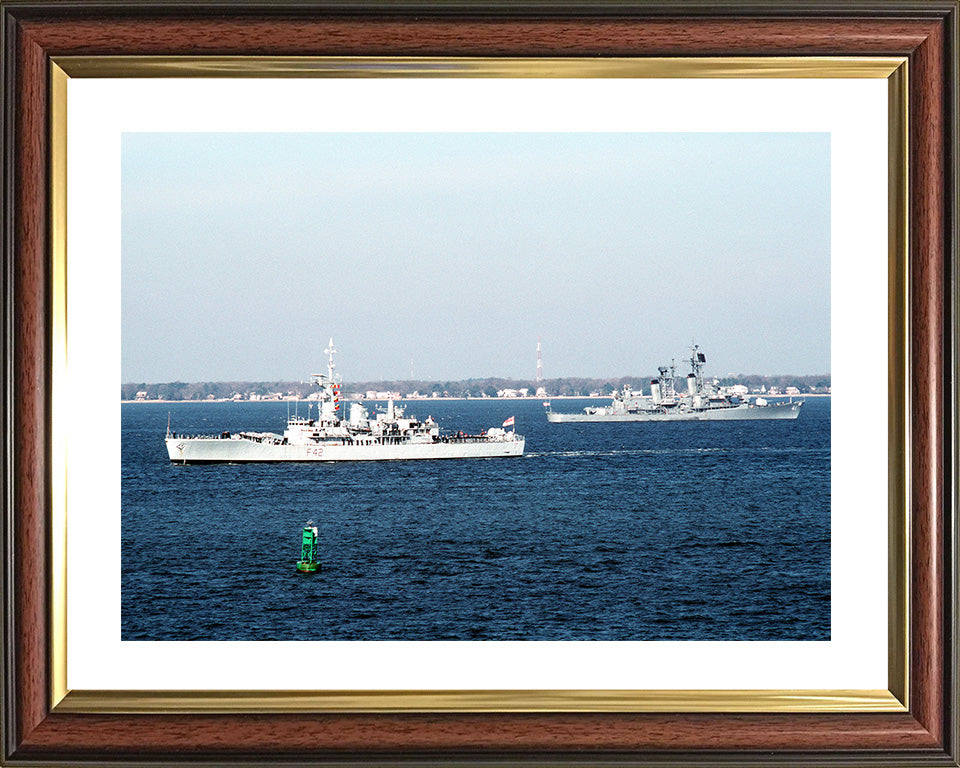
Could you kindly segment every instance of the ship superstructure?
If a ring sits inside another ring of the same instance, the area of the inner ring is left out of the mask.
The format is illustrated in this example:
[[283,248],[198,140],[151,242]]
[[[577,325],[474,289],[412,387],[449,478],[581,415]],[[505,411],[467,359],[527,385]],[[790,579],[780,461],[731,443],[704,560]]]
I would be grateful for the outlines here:
[[[316,418],[296,416],[289,417],[283,434],[247,431],[206,436],[186,436],[167,431],[165,442],[170,460],[177,463],[309,461],[353,461],[464,458],[486,458],[523,455],[525,437],[502,427],[493,427],[477,435],[461,433],[441,435],[438,423],[430,416],[423,420],[405,415],[403,407],[389,400],[385,411],[371,415],[361,402],[351,402],[345,419],[341,414],[341,379],[335,372],[333,339],[324,351],[328,357],[327,372],[310,376],[318,390]],[[506,424],[513,425],[512,416]]]
[[689,361],[691,369],[679,391],[675,365],[658,367],[659,376],[651,380],[649,396],[627,386],[613,394],[611,404],[606,406],[589,406],[581,413],[557,413],[547,409],[547,420],[553,423],[573,422],[634,421],[691,421],[797,419],[803,404],[802,400],[772,403],[761,397],[750,398],[720,384],[717,380],[705,381],[702,371],[707,359],[698,345],[692,344]]

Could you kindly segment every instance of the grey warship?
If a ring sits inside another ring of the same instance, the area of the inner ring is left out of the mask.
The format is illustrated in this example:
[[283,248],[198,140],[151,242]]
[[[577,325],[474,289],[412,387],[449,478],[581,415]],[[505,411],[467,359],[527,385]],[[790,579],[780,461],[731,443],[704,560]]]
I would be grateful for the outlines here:
[[711,382],[704,382],[703,369],[707,359],[698,345],[692,344],[690,360],[691,372],[686,378],[685,391],[677,392],[675,367],[659,366],[659,376],[650,382],[650,394],[646,395],[627,386],[614,393],[610,405],[586,407],[582,413],[560,413],[547,409],[547,420],[552,423],[581,422],[678,421],[704,421],[796,419],[803,404],[803,400],[770,403],[761,397],[750,398],[741,396],[722,386],[715,380]]

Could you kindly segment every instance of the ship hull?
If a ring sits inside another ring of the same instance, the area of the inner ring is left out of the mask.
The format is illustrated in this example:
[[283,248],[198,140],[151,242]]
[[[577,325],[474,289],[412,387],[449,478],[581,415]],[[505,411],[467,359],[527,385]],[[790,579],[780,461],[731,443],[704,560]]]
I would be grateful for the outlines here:
[[169,458],[173,463],[292,462],[377,461],[506,457],[523,455],[525,439],[497,441],[413,443],[390,444],[351,444],[297,445],[266,443],[239,438],[180,438],[170,437],[165,440]]
[[733,421],[756,420],[792,420],[798,417],[802,401],[798,401],[760,406],[744,405],[722,408],[667,412],[652,410],[632,412],[586,414],[588,413],[563,413],[547,412],[547,421],[554,423],[581,422],[654,422],[677,421]]

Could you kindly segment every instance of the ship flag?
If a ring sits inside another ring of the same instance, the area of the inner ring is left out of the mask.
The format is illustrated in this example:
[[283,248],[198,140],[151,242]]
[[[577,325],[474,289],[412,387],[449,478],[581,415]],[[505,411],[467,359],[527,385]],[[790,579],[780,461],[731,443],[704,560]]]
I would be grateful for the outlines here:
[[512,416],[510,417],[504,421],[502,426],[505,428],[510,426],[514,426],[515,422],[515,418],[516,417]]

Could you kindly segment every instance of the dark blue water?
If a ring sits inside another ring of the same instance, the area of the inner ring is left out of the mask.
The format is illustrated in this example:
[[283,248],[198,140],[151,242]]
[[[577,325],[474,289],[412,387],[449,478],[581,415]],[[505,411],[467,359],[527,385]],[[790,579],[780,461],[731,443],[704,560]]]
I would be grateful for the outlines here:
[[[122,414],[122,640],[453,640],[827,640],[830,636],[830,399],[809,399],[796,422],[548,424],[537,401],[457,401],[412,403],[407,413],[434,416],[445,430],[480,431],[516,414],[517,431],[527,436],[526,455],[518,459],[252,465],[173,466],[162,443],[169,411],[175,431],[208,433],[243,429],[281,431],[288,411],[285,403],[214,403],[124,404]],[[296,571],[302,525],[315,520],[321,533],[322,573],[306,575]],[[580,410],[585,402],[554,400],[554,410]]]

